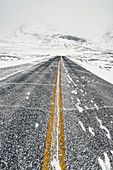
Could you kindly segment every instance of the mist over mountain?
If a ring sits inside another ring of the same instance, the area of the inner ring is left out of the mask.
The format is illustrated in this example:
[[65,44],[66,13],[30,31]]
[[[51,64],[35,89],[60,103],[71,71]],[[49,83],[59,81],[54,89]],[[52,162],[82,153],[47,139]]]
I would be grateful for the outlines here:
[[48,24],[36,23],[31,23],[29,24],[25,24],[19,27],[15,32],[15,36],[10,38],[7,38],[0,40],[0,53],[5,54],[3,53],[7,53],[10,55],[20,55],[18,56],[25,55],[23,56],[28,55],[45,54],[45,55],[49,54],[49,55],[53,54],[60,55],[68,55],[73,54],[77,51],[97,51],[100,49],[99,48],[93,41],[83,38],[71,35],[69,35],[62,30],[57,29],[53,26]]
[[108,29],[106,29],[104,34],[101,38],[99,43],[101,44],[99,45],[105,49],[112,50],[113,50],[113,25],[111,25],[106,28]]

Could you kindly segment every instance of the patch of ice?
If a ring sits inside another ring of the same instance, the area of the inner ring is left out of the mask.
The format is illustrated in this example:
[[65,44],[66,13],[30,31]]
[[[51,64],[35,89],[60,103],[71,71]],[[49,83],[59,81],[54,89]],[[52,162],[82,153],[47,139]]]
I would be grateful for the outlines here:
[[37,122],[35,125],[35,128],[38,128],[39,124]]
[[76,90],[72,90],[71,93],[77,94],[77,91]]
[[95,103],[94,105],[97,110],[98,110],[98,107]]
[[30,95],[30,92],[27,92],[27,95]]
[[78,98],[77,97],[77,102],[80,103],[80,99]]
[[69,74],[68,71],[64,65],[64,64],[63,62],[63,66],[65,70],[67,78],[69,83],[71,83],[76,87],[77,86],[72,79]]
[[29,96],[26,96],[27,101],[29,98]]
[[82,122],[80,120],[79,122],[80,126],[82,127],[83,131],[87,131],[86,130]]
[[[71,81],[67,78],[68,83],[71,84]],[[66,77],[67,77],[67,76],[66,75]]]
[[89,109],[87,108],[89,107],[85,106],[86,109]]
[[94,129],[90,127],[89,128],[89,132],[94,136],[95,136]]
[[113,150],[110,151],[113,156]]
[[103,127],[102,122],[97,116],[96,118],[97,120],[100,124],[100,128],[105,130],[107,132],[106,137],[107,135],[108,139],[111,139],[111,136],[108,129],[104,126]]
[[77,105],[75,106],[78,108],[79,112],[82,112],[83,110],[84,109]]
[[57,170],[61,170],[61,168],[59,164],[59,161],[54,158],[53,159],[51,162],[52,169],[53,168],[55,168]]
[[103,161],[99,156],[98,161],[102,169],[103,170],[111,170],[111,167],[109,158],[106,152],[104,152],[105,161]]
[[84,91],[81,89],[80,90],[83,94]]

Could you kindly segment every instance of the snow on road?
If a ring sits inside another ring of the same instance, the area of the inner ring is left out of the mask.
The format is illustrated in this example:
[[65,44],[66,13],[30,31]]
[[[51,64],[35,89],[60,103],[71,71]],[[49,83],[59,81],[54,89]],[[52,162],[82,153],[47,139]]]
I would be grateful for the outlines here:
[[111,136],[109,131],[106,127],[102,125],[102,121],[97,117],[96,118],[98,122],[99,122],[100,126],[101,129],[105,130],[106,134],[106,136],[109,138],[107,139],[111,139]]
[[91,127],[89,127],[89,132],[94,136],[95,136],[94,129]]
[[82,127],[83,131],[87,131],[86,130],[82,122],[80,120],[79,122],[80,126]]
[[[21,58],[20,56],[20,58],[16,60],[13,58],[12,59],[10,55],[7,60],[4,56],[3,60],[0,56],[0,68],[4,68],[8,67],[17,66],[25,64],[32,64],[36,63],[34,64],[38,63],[36,64],[43,62],[44,62],[51,58],[51,56],[45,56],[47,55],[43,56],[32,56],[32,55],[27,57],[23,58],[25,57]],[[0,54],[1,57],[3,55],[1,54]]]
[[[1,71],[0,76],[0,81],[4,80],[9,77],[15,75],[15,74],[23,72],[29,69],[33,66],[43,62],[47,61],[52,57],[48,56],[45,56],[32,58],[32,55],[30,59],[11,60],[9,57],[8,60],[1,61],[0,59],[0,67]],[[11,71],[10,72],[7,70],[11,69]]]
[[98,160],[99,163],[102,169],[103,170],[111,170],[111,167],[109,158],[106,152],[104,152],[104,154],[105,160],[104,160],[99,157]]

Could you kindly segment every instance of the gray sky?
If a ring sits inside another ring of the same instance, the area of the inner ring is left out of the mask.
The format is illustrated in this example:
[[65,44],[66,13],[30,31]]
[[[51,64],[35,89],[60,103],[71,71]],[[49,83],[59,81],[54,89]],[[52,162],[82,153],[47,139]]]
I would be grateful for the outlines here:
[[113,24],[113,0],[0,0],[0,37],[5,36],[11,35],[14,31],[16,29],[21,25],[35,18],[44,18],[48,23],[56,25],[57,28],[60,28],[72,35],[89,38],[90,39],[95,39],[102,35],[104,32],[106,27],[112,24]]

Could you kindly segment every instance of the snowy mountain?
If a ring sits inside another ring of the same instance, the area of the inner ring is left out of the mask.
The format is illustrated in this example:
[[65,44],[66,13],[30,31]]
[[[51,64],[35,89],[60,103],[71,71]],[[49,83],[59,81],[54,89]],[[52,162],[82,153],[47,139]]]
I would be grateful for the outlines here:
[[100,45],[104,48],[106,49],[113,50],[113,25],[110,25],[106,30],[104,35],[102,37],[100,41]]
[[3,54],[11,55],[16,56],[21,56],[22,58],[23,54],[25,58],[25,56],[34,55],[58,55],[68,55],[73,54],[78,51],[98,51],[98,46],[93,42],[89,40],[82,38],[77,37],[63,33],[63,31],[57,29],[50,25],[48,25],[32,23],[33,24],[29,24],[23,25],[15,31],[15,37],[11,38],[6,38],[2,40],[0,40],[0,53]]

